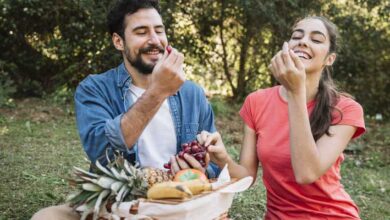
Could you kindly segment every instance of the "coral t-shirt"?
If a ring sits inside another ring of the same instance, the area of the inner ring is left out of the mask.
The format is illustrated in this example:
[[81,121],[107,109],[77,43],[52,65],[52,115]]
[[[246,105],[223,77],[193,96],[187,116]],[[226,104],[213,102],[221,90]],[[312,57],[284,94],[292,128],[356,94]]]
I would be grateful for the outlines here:
[[[323,219],[332,220],[359,219],[358,209],[340,182],[340,166],[345,157],[342,153],[335,163],[330,167],[328,171],[312,184],[301,185],[296,183],[291,163],[289,132],[288,109],[288,105],[286,101],[282,99],[279,93],[280,86],[270,88],[256,91],[250,94],[246,99],[240,111],[240,114],[245,123],[256,132],[257,140],[257,156],[263,169],[263,181],[267,191],[267,208],[265,219],[280,219],[284,220],[295,219]],[[352,138],[360,136],[365,130],[364,120],[362,107],[356,102],[350,98],[341,96],[339,101],[336,107],[342,112],[342,116],[336,113],[331,124],[348,125],[358,127]],[[309,115],[315,105],[314,101],[307,103]]]

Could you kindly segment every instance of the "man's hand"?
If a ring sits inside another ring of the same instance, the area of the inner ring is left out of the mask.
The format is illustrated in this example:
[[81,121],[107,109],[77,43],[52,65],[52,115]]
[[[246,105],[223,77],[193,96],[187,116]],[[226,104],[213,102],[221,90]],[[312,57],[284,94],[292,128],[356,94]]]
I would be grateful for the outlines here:
[[210,160],[209,154],[207,153],[205,157],[205,163],[206,163],[205,167],[202,167],[202,166],[199,161],[198,161],[192,156],[188,154],[184,154],[184,159],[182,159],[178,156],[172,156],[170,160],[171,167],[171,171],[173,175],[179,171],[183,169],[186,169],[191,168],[196,169],[204,173],[206,173],[205,172]]
[[182,84],[184,83],[185,79],[183,68],[184,55],[173,48],[169,49],[172,50],[169,52],[167,47],[163,56],[155,66],[151,76],[149,89],[155,93],[163,96],[167,97],[177,92]]

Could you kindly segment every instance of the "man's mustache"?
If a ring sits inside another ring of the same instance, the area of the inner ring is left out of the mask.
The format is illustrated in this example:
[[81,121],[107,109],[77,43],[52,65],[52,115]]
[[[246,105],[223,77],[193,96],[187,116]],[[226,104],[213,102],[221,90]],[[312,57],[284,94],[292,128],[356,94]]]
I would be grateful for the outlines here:
[[149,52],[153,50],[157,50],[156,49],[161,53],[164,53],[164,48],[161,46],[147,46],[149,47],[142,48],[138,51],[141,53],[145,53]]

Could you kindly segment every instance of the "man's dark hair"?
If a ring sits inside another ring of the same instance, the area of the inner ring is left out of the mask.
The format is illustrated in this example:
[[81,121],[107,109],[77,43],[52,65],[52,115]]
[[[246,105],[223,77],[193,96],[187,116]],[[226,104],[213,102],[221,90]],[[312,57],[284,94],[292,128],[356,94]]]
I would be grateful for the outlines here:
[[159,0],[117,0],[111,8],[107,16],[107,23],[110,35],[114,33],[116,33],[123,38],[124,38],[124,33],[125,25],[124,23],[126,15],[129,15],[134,13],[141,9],[146,9],[151,8],[156,9],[160,14]]

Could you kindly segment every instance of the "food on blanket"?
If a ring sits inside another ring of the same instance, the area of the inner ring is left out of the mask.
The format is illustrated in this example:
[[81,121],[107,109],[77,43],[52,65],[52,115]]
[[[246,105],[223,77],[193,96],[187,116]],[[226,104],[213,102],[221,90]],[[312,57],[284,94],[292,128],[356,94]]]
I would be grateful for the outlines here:
[[164,199],[175,198],[180,199],[189,198],[193,195],[189,188],[185,185],[181,183],[177,182],[164,182],[162,183],[158,183],[153,185],[147,192],[147,198],[150,199]]
[[174,177],[169,173],[167,171],[153,168],[145,168],[141,169],[131,165],[120,154],[115,156],[115,160],[105,167],[101,165],[97,160],[96,165],[96,173],[92,173],[76,167],[74,169],[74,177],[70,180],[70,184],[77,186],[78,190],[75,194],[69,196],[68,201],[70,202],[71,206],[87,215],[93,212],[95,217],[97,216],[101,208],[109,202],[118,202],[131,201],[138,198],[146,198],[148,189],[153,185],[160,182],[165,182],[170,180]]
[[206,175],[202,172],[196,169],[183,169],[176,173],[173,180],[179,182],[180,182],[199,179],[205,182],[208,182],[208,179]]
[[[192,156],[204,167],[206,166],[206,164],[205,160],[207,152],[207,148],[199,143],[198,141],[194,140],[194,141],[186,143],[185,143],[181,145],[182,149],[178,154],[179,157],[183,159],[184,159],[184,154],[188,154]],[[169,169],[171,168],[171,165],[169,161],[168,163],[164,164],[164,168]]]

